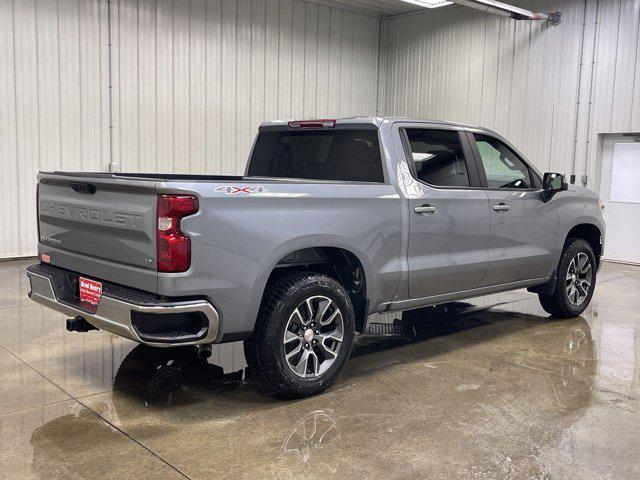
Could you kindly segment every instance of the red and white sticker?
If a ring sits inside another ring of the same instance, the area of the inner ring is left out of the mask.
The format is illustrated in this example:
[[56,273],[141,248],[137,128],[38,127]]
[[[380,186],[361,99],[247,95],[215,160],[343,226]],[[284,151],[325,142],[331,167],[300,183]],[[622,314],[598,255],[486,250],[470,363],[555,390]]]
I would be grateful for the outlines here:
[[50,263],[51,261],[51,259],[49,255],[47,254],[41,254],[41,258],[42,262],[46,263]]
[[90,303],[94,305],[98,305],[101,297],[102,291],[102,283],[97,281],[82,277],[80,277],[79,279],[80,285],[79,283],[80,300],[86,302]]
[[239,194],[252,195],[259,194],[267,192],[267,189],[261,186],[232,185],[219,186],[216,190],[217,191],[223,192],[228,195],[234,195]]

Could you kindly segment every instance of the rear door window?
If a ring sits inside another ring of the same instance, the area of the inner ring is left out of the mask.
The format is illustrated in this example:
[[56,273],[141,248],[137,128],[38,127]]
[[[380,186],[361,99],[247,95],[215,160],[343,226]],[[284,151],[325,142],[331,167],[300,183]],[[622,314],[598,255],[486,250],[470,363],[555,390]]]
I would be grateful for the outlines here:
[[417,179],[432,186],[451,187],[470,187],[470,181],[467,167],[458,131],[448,130],[411,128],[406,131]]
[[384,177],[377,130],[372,129],[368,130],[329,129],[300,131],[290,130],[260,132],[255,145],[248,172],[248,176],[292,178],[316,180],[328,180],[370,182],[384,182]]

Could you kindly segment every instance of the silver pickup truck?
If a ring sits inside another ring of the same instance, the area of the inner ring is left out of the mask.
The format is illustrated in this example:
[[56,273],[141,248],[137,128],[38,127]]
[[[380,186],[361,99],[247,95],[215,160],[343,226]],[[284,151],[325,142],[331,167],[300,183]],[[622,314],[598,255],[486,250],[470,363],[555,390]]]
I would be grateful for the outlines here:
[[604,225],[596,194],[582,187],[568,186],[562,174],[546,173],[542,177],[514,146],[490,130],[452,123],[411,119],[362,117],[333,120],[278,121],[261,124],[244,176],[223,176],[41,172],[38,176],[39,262],[28,268],[32,299],[69,316],[68,330],[102,329],[154,347],[195,345],[205,358],[214,343],[244,340],[247,361],[256,380],[267,391],[294,398],[314,394],[330,386],[349,357],[355,332],[364,330],[368,314],[414,309],[463,298],[525,287],[538,294],[543,308],[557,318],[579,315],[591,300],[604,243]]

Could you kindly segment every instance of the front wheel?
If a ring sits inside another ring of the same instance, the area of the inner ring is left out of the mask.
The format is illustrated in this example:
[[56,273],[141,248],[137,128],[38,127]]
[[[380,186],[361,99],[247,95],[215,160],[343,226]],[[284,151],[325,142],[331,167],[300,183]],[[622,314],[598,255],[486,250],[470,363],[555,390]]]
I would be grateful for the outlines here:
[[596,280],[596,263],[593,251],[589,243],[584,240],[575,238],[568,240],[557,270],[557,280],[554,293],[550,295],[539,294],[540,303],[545,311],[556,317],[567,318],[578,316],[586,309],[594,292]]
[[349,357],[354,337],[354,311],[350,298],[342,285],[331,277],[313,272],[291,272],[280,277],[268,285],[258,317],[254,334],[245,343],[245,356],[253,377],[266,393],[296,398],[317,394],[332,384]]

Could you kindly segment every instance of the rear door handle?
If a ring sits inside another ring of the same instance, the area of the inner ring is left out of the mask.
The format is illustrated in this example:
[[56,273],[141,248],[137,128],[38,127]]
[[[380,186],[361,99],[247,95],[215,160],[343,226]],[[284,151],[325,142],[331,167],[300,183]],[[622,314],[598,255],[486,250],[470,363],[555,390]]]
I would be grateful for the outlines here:
[[428,204],[420,206],[414,208],[414,212],[418,214],[424,214],[431,215],[437,213],[437,211],[436,207],[434,207]]
[[493,206],[493,210],[499,212],[506,212],[510,210],[510,205],[504,203],[500,203],[498,204]]

